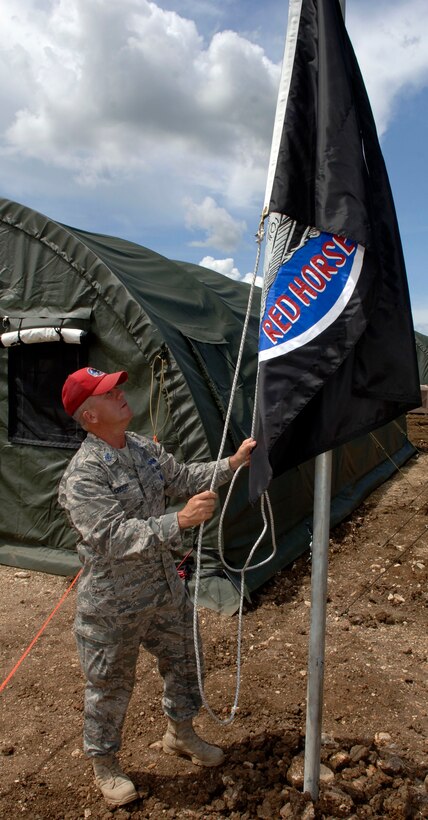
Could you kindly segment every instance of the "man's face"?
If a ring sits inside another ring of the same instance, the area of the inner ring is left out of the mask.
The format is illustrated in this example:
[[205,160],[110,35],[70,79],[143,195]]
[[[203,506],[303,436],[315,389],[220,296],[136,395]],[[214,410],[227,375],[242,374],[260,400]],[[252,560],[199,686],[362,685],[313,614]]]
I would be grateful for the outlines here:
[[96,423],[100,428],[109,427],[115,428],[120,427],[126,427],[133,415],[132,411],[128,404],[123,391],[118,385],[116,387],[104,394],[90,397],[87,401],[87,409],[96,419]]

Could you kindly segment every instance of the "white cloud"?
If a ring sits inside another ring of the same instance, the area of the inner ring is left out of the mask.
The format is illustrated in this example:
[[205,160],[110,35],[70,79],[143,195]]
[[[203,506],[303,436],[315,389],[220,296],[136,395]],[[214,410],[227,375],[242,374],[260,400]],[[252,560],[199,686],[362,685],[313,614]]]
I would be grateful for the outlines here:
[[414,325],[416,330],[424,334],[424,335],[428,335],[428,305],[423,305],[417,308],[412,308],[412,313]]
[[208,268],[224,275],[231,279],[238,280],[241,278],[239,270],[234,264],[234,258],[216,259],[211,256],[205,256],[199,263],[200,266]]
[[415,93],[428,84],[428,3],[424,0],[402,0],[398,2],[386,2],[374,3],[368,0],[360,0],[360,3],[347,3],[346,14],[346,21],[372,106],[379,134],[383,134],[396,113],[399,96],[404,93]]
[[[243,282],[250,284],[252,283],[254,274],[250,272],[246,274],[241,278]],[[255,285],[261,288],[263,284],[263,277],[259,275],[257,275],[255,281]]]
[[[262,195],[265,180],[280,67],[269,60],[262,48],[233,31],[218,31],[205,43],[193,21],[146,0],[59,0],[43,3],[32,0],[15,0],[0,7],[0,71],[8,80],[0,87],[0,131],[4,137],[0,149],[68,170],[84,185],[108,184],[122,175],[165,173],[173,180],[207,189],[234,207]],[[379,132],[384,132],[393,115],[398,96],[405,91],[415,91],[428,81],[428,3],[424,0],[378,3],[361,0],[348,6],[346,18],[376,116]],[[207,1],[205,11],[216,11],[221,19],[221,7]],[[177,6],[191,13],[195,6],[182,0]]]
[[[0,4],[0,164],[0,172],[7,195],[33,199],[36,206],[50,207],[55,189],[55,209],[73,198],[77,223],[86,207],[85,216],[102,225],[111,213],[116,225],[128,220],[137,239],[143,226],[145,243],[165,236],[165,226],[185,233],[183,201],[189,200],[188,225],[196,244],[219,256],[243,251],[245,223],[255,232],[254,213],[262,205],[280,69],[261,47],[243,35],[220,27],[238,21],[252,31],[254,8],[228,0],[167,0],[170,12],[147,0],[15,0]],[[348,4],[346,19],[368,89],[379,128],[382,133],[394,117],[400,94],[411,93],[428,82],[428,3],[424,0],[358,0]],[[198,26],[183,14],[198,15]],[[264,6],[256,21],[263,27]]]
[[206,234],[205,239],[194,240],[190,244],[195,247],[212,247],[226,251],[235,250],[246,228],[245,222],[235,219],[223,208],[218,206],[213,198],[207,196],[199,205],[188,199],[185,202],[185,223],[187,228],[193,231],[200,229]]
[[[198,263],[203,267],[205,267],[215,271],[236,281],[242,281],[251,284],[253,280],[253,273],[248,273],[243,276],[235,265],[234,258],[216,259],[211,256],[206,256]],[[257,275],[255,283],[257,287],[262,287],[262,277]]]
[[0,124],[4,138],[3,149],[72,171],[82,184],[108,182],[124,173],[162,173],[221,191],[225,197],[236,195],[233,176],[238,173],[244,185],[246,198],[253,196],[259,182],[260,166],[264,167],[270,140],[279,70],[258,46],[230,31],[216,33],[206,46],[194,22],[145,0],[121,0],[121,4],[102,0],[63,0],[36,8],[27,0],[14,0],[14,4],[4,4],[0,14],[0,51],[6,77],[13,67],[12,82],[3,84],[0,101],[2,105]]

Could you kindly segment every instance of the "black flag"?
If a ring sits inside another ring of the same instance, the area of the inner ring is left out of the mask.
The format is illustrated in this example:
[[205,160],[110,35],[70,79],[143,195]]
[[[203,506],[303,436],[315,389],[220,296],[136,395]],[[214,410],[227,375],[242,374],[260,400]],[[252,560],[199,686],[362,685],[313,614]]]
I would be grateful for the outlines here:
[[282,81],[272,151],[272,179],[264,206],[269,218],[261,311],[256,436],[258,445],[252,456],[250,475],[250,497],[253,501],[266,489],[271,478],[280,475],[286,469],[385,424],[421,403],[414,334],[404,261],[393,200],[369,102],[353,49],[347,34],[338,0],[290,0],[289,20]]

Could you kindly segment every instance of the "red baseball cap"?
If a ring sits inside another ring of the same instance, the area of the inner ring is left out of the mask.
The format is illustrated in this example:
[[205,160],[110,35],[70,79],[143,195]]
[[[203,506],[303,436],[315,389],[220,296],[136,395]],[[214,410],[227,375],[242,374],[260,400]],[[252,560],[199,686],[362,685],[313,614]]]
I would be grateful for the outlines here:
[[85,367],[70,374],[65,381],[62,391],[62,400],[64,408],[67,414],[73,416],[76,411],[87,398],[94,395],[101,395],[111,390],[117,385],[127,381],[129,374],[125,371],[121,371],[110,374],[107,374],[91,367]]

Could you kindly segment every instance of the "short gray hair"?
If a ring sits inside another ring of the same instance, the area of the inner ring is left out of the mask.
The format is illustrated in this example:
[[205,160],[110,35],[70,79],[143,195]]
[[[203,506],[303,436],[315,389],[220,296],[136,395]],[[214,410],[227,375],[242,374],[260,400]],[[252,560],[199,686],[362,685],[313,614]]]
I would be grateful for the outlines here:
[[88,409],[88,404],[92,397],[90,396],[79,406],[75,412],[72,417],[84,430],[87,430],[83,417],[85,410]]

